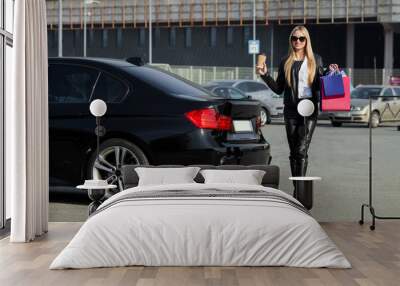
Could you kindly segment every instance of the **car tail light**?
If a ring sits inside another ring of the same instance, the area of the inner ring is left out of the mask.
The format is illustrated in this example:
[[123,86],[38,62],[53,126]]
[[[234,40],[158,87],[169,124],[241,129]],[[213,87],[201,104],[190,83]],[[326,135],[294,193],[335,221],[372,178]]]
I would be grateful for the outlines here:
[[231,117],[219,114],[215,109],[209,108],[203,109],[195,110],[185,113],[185,115],[196,127],[206,129],[210,129],[228,131],[232,130],[232,119]]
[[260,129],[261,127],[261,116],[257,116],[256,119],[256,129]]

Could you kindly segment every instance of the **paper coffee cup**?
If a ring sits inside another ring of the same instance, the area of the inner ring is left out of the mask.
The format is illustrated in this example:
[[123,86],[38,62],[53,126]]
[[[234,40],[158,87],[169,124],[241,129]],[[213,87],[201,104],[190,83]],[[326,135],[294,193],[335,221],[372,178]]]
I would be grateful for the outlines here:
[[263,53],[261,54],[259,54],[257,58],[257,66],[263,66],[264,62],[265,64],[266,59],[266,55]]

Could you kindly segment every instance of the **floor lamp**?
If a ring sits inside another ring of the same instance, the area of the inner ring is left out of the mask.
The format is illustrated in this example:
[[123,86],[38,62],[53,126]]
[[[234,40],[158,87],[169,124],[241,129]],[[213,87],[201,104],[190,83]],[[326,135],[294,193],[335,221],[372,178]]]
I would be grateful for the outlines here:
[[99,149],[100,137],[105,135],[106,131],[104,127],[100,123],[101,117],[105,114],[107,110],[107,106],[105,102],[104,101],[100,99],[96,99],[91,102],[90,107],[90,111],[93,116],[95,116],[96,120],[96,124],[95,133],[97,137],[97,161],[99,161]]
[[[309,210],[313,207],[313,181],[322,179],[319,177],[314,177],[298,176],[296,177],[291,177],[288,179],[295,181],[295,198],[298,200]],[[297,106],[297,110],[300,115],[304,117],[304,125],[305,139],[307,144],[308,138],[307,121],[307,117],[311,116],[315,109],[314,104],[311,100],[307,99],[302,99]],[[307,157],[307,148],[305,151],[305,157]]]
[[[93,201],[88,205],[88,211],[89,215],[95,212],[102,202],[105,195],[106,189],[115,188],[117,187],[114,185],[108,185],[107,180],[95,179],[90,180],[85,180],[84,185],[77,186],[78,189],[87,189],[89,198]],[[100,137],[105,135],[106,130],[101,124],[101,117],[106,113],[107,109],[106,103],[103,100],[97,99],[92,101],[89,108],[91,113],[96,119],[96,125],[95,132],[97,139],[96,161],[99,162],[100,158]]]

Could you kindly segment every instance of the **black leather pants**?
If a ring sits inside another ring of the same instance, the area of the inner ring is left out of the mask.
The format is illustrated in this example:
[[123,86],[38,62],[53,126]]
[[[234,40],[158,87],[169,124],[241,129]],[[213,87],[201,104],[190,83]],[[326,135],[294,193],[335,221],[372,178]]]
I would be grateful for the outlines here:
[[[291,169],[292,176],[305,176],[307,168],[308,162],[308,155],[307,155],[310,142],[317,122],[316,118],[306,118],[306,126],[303,118],[296,119],[294,118],[285,118],[286,132],[289,145],[290,153],[289,157]],[[307,136],[305,133],[305,125],[307,128]]]

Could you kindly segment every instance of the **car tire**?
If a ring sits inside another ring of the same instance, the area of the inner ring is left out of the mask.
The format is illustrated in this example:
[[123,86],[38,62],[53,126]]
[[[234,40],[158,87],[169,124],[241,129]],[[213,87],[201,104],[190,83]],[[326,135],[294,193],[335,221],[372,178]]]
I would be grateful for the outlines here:
[[333,127],[341,127],[342,126],[342,122],[339,122],[331,120],[331,123]]
[[[373,111],[371,115],[371,124],[371,128],[377,128],[379,126],[380,122],[380,116],[378,112],[377,111]],[[369,125],[370,123],[368,123],[368,127]]]
[[121,167],[124,165],[148,165],[149,161],[144,152],[136,145],[124,139],[115,138],[113,139],[109,139],[100,144],[99,152],[100,158],[100,162],[97,162],[97,154],[96,149],[91,156],[87,165],[87,174],[89,178],[107,180],[108,183],[117,185],[116,189],[107,190],[106,197],[107,198],[116,193],[123,190]]
[[270,113],[266,108],[262,107],[260,113],[261,120],[261,124],[262,126],[268,124],[272,123],[271,122],[271,117]]

